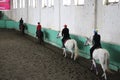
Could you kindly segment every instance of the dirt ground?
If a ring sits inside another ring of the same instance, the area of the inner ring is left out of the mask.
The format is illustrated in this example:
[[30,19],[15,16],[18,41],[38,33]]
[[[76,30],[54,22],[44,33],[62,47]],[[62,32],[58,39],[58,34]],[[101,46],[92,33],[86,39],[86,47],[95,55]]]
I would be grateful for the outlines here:
[[[24,35],[24,36],[19,32],[14,30],[4,29],[0,29],[0,80],[104,80],[100,77],[102,74],[102,72],[100,67],[98,67],[100,72],[98,76],[96,76],[94,72],[90,71],[90,61],[84,58],[80,57],[75,61],[74,62],[71,58],[70,60],[70,55],[67,56],[67,58],[64,58],[62,54],[62,49],[60,49],[47,43],[44,43],[44,45],[40,45],[36,39],[28,36],[29,35]],[[116,72],[111,73],[107,74],[108,80],[120,80],[120,73]]]

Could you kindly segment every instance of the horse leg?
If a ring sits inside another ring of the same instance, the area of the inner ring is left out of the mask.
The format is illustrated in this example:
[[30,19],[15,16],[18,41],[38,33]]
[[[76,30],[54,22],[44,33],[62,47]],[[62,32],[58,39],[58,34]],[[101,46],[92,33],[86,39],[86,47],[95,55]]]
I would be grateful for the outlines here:
[[73,53],[71,53],[71,60],[73,57]]
[[102,75],[102,77],[106,78],[104,79],[107,80],[106,74],[105,71]]
[[75,54],[74,56],[74,60],[76,60],[77,56]]
[[41,44],[40,37],[38,35],[38,43]]
[[24,36],[24,29],[22,29],[22,33]]
[[41,45],[42,41],[41,36],[39,39]]
[[63,50],[63,54],[64,56],[65,52],[64,48],[62,48]]
[[91,69],[89,70],[93,70],[94,66],[94,65],[92,61]]
[[43,36],[43,32],[41,32],[41,42],[44,43]]
[[103,72],[102,77],[106,78],[104,79],[107,80],[105,69],[105,60],[103,59],[101,59],[100,62]]
[[44,43],[43,37],[42,39],[41,37],[41,42]]
[[64,47],[63,49],[63,54],[65,58],[66,56],[66,51]]
[[78,53],[75,52],[74,55],[74,60],[76,60],[78,56]]
[[106,78],[104,79],[107,80],[106,71],[105,73],[105,69],[102,65],[103,72],[102,77]]
[[93,58],[92,62],[92,66],[94,66],[96,73],[97,76],[98,74],[98,72],[95,60]]
[[74,55],[72,50],[68,50],[71,52],[71,59],[72,59]]

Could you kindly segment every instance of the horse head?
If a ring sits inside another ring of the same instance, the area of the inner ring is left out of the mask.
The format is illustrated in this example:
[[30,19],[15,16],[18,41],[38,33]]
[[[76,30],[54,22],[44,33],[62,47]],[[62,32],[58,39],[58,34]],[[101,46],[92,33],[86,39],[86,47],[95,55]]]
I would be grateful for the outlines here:
[[61,31],[58,31],[57,37],[55,38],[62,38]]
[[91,37],[87,38],[89,37],[86,37],[86,40],[84,44],[85,46],[90,45],[92,45],[92,41]]

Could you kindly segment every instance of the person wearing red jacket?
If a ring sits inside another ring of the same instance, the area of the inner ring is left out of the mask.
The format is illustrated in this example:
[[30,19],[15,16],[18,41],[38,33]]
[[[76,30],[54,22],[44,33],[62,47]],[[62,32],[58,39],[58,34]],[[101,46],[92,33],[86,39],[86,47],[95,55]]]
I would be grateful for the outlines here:
[[38,23],[37,27],[37,31],[41,30],[41,26],[39,21]]
[[38,38],[40,44],[43,43],[44,43],[44,38],[43,40],[44,35],[42,29],[40,22],[39,21],[37,27],[36,31],[36,35]]
[[39,35],[41,32],[41,26],[39,21],[37,27],[36,32],[36,36],[39,37]]

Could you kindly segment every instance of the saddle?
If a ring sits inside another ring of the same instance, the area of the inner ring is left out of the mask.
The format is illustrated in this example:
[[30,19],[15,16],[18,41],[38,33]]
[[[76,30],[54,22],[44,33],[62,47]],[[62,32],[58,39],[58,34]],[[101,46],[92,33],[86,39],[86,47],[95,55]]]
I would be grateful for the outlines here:
[[65,44],[67,40],[68,40],[70,39],[66,39],[64,40],[64,44]]
[[67,40],[72,39],[69,37],[65,38],[65,36],[62,40],[63,47],[65,47],[65,45],[63,44],[65,44]]
[[24,25],[20,25],[19,28],[20,30],[24,30],[25,28],[25,26]]
[[36,36],[38,37],[42,37],[43,36],[43,32],[41,31],[36,31]]

